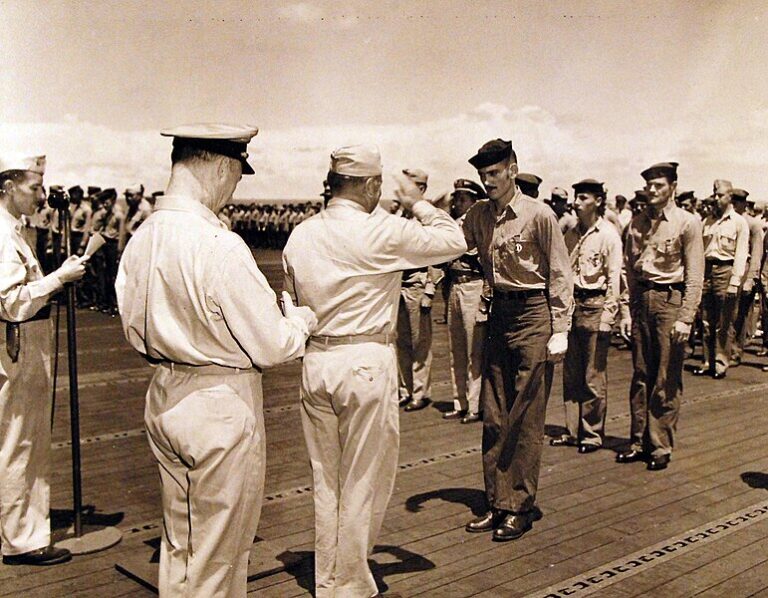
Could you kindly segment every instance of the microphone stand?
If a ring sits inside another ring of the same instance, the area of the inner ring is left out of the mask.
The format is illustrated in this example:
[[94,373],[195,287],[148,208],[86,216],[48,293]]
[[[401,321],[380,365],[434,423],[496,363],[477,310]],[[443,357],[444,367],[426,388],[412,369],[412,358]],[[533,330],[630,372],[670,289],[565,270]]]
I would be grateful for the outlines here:
[[[80,440],[78,380],[76,330],[76,304],[75,283],[68,283],[65,289],[67,325],[67,348],[68,360],[72,461],[73,505],[74,526],[67,531],[68,535],[74,531],[74,536],[55,543],[59,547],[68,549],[74,555],[94,553],[112,547],[121,541],[122,533],[114,526],[95,526],[95,530],[83,532],[83,517]],[[61,262],[72,253],[69,208],[65,205],[58,205],[57,210],[63,236],[62,249],[65,254]]]

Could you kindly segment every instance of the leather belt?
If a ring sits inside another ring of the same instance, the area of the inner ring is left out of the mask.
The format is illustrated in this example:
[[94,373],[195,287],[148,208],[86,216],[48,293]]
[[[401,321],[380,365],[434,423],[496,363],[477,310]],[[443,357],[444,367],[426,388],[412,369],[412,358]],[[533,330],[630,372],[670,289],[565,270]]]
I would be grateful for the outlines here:
[[396,336],[394,333],[381,333],[339,336],[310,336],[309,342],[324,346],[335,346],[367,343],[394,344]]
[[451,273],[450,278],[452,283],[457,283],[459,284],[478,280],[482,280],[482,275],[466,274],[455,274]]
[[647,290],[653,290],[666,292],[676,290],[681,292],[685,291],[685,282],[667,283],[658,283],[651,281],[643,281],[645,280],[639,282],[639,286],[640,286]]
[[706,263],[714,265],[731,265],[735,264],[733,259],[724,260],[716,258],[706,258]]
[[51,304],[47,304],[42,308],[32,317],[22,321],[16,322],[5,320],[0,320],[1,321],[10,324],[18,324],[28,322],[38,321],[45,320],[49,319],[51,311]]
[[182,364],[164,360],[155,360],[148,358],[146,359],[152,364],[169,369],[173,373],[185,373],[199,375],[228,375],[237,374],[256,373],[260,371],[255,368],[244,369],[213,364],[203,365],[196,365]]
[[493,289],[493,300],[497,300],[516,301],[528,299],[529,297],[542,296],[546,293],[544,289],[511,290],[510,290]]
[[575,287],[573,293],[574,298],[581,299],[594,298],[592,297],[605,296],[606,294],[606,289],[591,289]]

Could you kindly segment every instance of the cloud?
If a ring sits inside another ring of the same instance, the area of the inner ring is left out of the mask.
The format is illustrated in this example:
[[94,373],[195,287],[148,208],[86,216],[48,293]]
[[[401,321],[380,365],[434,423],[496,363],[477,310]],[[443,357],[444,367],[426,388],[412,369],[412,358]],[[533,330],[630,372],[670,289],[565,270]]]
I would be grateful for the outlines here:
[[[384,195],[392,194],[392,174],[408,167],[424,168],[430,175],[430,195],[448,190],[456,177],[478,178],[467,160],[485,141],[498,137],[513,140],[521,170],[543,177],[542,193],[546,195],[553,186],[569,188],[573,182],[590,176],[605,181],[611,193],[629,194],[643,184],[638,172],[650,164],[670,159],[681,162],[681,186],[704,194],[719,175],[730,179],[761,197],[768,197],[768,187],[761,176],[768,154],[764,141],[764,131],[754,125],[766,114],[759,113],[739,127],[727,130],[716,127],[688,128],[682,123],[665,123],[639,130],[600,130],[577,119],[561,119],[541,107],[530,104],[517,108],[489,102],[453,116],[412,124],[311,126],[280,129],[263,128],[250,145],[251,161],[257,174],[242,179],[235,196],[240,198],[285,199],[316,198],[320,192],[333,148],[354,143],[376,143],[380,148],[385,169]],[[136,182],[143,182],[149,190],[164,188],[169,172],[170,142],[155,131],[120,131],[69,117],[59,123],[0,123],[0,136],[9,150],[48,154],[47,184],[112,186],[121,189]]]

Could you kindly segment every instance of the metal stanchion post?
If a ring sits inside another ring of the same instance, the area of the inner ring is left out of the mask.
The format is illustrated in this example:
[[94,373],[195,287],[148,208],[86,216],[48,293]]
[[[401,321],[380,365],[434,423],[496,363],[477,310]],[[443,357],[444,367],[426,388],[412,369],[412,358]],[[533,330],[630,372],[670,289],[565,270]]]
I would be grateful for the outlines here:
[[[116,527],[91,525],[86,521],[85,525],[91,529],[84,531],[82,495],[79,414],[78,377],[77,365],[75,284],[70,282],[66,287],[67,338],[70,406],[70,418],[72,457],[73,507],[74,525],[68,532],[68,537],[56,543],[56,546],[68,549],[73,555],[93,553],[112,547],[121,541],[122,533]],[[63,239],[62,246],[66,256],[71,255],[70,226],[68,206],[57,206],[62,227]]]

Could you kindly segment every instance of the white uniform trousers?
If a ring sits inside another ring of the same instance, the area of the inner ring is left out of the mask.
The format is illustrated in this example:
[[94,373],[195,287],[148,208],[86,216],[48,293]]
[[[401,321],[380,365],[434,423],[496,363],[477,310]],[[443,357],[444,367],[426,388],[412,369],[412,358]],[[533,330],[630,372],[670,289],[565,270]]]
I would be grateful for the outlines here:
[[397,329],[397,348],[399,379],[399,394],[401,399],[410,398],[417,400],[431,398],[432,329],[431,310],[424,309],[420,306],[424,295],[424,287],[420,285],[402,287],[398,312]]
[[482,362],[486,328],[484,323],[476,323],[476,319],[482,295],[483,279],[478,279],[460,283],[451,284],[448,302],[448,319],[451,374],[455,409],[477,413],[479,409],[479,402],[482,383]]
[[189,368],[172,368],[162,365],[157,368],[146,396],[145,422],[150,446],[158,462],[161,479],[164,529],[161,546],[159,592],[161,597],[209,598],[242,597],[246,595],[248,557],[258,525],[263,495],[266,454],[261,375],[256,369],[238,373],[208,374],[190,373]]
[[6,348],[5,335],[6,323],[0,323],[0,538],[3,555],[16,555],[48,546],[50,542],[50,483],[49,479],[51,440],[51,367],[52,331],[50,319],[21,323],[19,327],[20,349],[16,363],[12,363]]
[[302,393],[302,422],[313,473],[315,517],[315,588],[317,598],[365,598],[377,595],[377,587],[366,560],[376,541],[393,488],[399,453],[399,421],[397,395],[397,371],[395,351],[392,345],[365,343],[321,347],[311,340],[303,362]]

